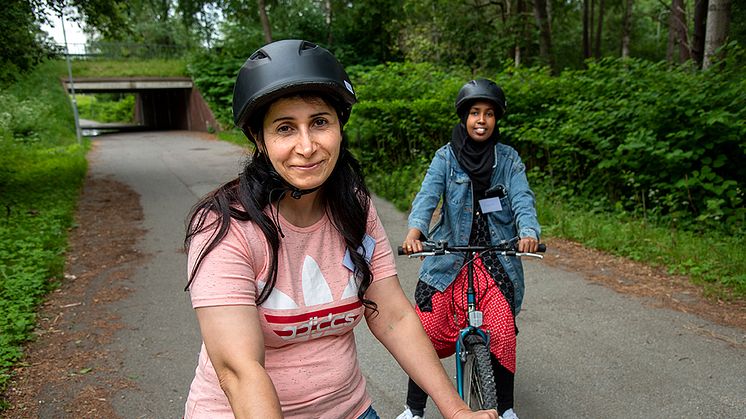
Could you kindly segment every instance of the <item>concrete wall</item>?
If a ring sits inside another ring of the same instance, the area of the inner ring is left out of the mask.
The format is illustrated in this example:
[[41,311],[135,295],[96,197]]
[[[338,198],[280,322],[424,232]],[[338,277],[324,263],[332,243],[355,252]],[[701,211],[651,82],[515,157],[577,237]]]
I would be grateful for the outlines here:
[[[98,77],[94,78],[77,78],[73,80],[76,93],[112,93],[117,92],[132,93],[136,94],[135,109],[135,122],[145,129],[160,130],[182,130],[212,132],[217,131],[221,128],[214,115],[191,79],[182,77],[166,78],[139,77],[131,78],[113,78]],[[69,93],[72,89],[68,80],[60,79]]]
[[136,93],[135,118],[136,122],[154,130],[178,130],[201,131],[206,132],[219,130],[219,125],[212,112],[197,88],[187,89],[172,89],[141,91]]

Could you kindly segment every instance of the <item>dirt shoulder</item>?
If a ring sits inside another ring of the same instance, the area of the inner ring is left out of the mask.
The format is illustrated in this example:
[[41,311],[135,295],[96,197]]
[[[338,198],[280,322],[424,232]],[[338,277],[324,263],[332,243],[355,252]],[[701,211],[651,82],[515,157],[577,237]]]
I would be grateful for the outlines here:
[[[121,283],[148,257],[137,252],[136,244],[145,232],[141,227],[143,217],[138,195],[127,186],[116,181],[88,176],[85,182],[76,218],[78,226],[71,231],[65,280],[57,291],[51,293],[39,311],[39,323],[35,333],[37,338],[26,347],[24,360],[14,371],[14,376],[3,397],[11,402],[11,408],[0,413],[0,418],[36,418],[40,417],[71,418],[117,417],[110,403],[117,390],[136,385],[121,374],[122,355],[105,348],[117,330],[123,327],[119,318],[110,308],[110,303],[129,296],[130,290]],[[551,238],[545,262],[569,271],[577,272],[596,282],[601,283],[619,292],[647,298],[651,304],[698,315],[719,324],[746,329],[746,301],[715,301],[705,298],[700,288],[692,285],[686,277],[668,275],[661,270],[583,247],[575,243]]]
[[90,177],[85,181],[76,217],[76,227],[71,230],[64,281],[58,289],[50,294],[38,313],[38,323],[35,333],[36,339],[26,346],[24,359],[14,371],[14,377],[3,395],[11,404],[11,408],[0,413],[1,418],[117,418],[110,402],[113,394],[120,389],[134,384],[120,374],[121,356],[106,349],[116,331],[123,327],[118,316],[110,308],[110,303],[126,297],[131,291],[121,284],[145,258],[134,246],[145,232],[140,228],[143,217],[138,195],[126,186],[116,181]]
[[647,298],[650,304],[700,316],[720,325],[735,327],[746,330],[746,300],[725,301],[708,298],[704,295],[702,287],[692,284],[688,277],[667,274],[662,268],[656,268],[596,250],[586,248],[579,244],[561,239],[549,239],[547,245],[549,250],[543,262],[563,269],[582,274],[588,279],[605,285],[621,293]]

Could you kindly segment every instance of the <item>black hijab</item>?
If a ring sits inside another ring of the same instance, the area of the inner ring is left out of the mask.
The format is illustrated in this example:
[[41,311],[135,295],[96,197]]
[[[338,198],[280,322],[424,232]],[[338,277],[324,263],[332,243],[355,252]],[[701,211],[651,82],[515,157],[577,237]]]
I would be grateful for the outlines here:
[[494,147],[497,143],[499,139],[499,131],[496,124],[491,136],[487,140],[479,142],[474,140],[469,136],[464,122],[460,122],[453,127],[451,142],[452,147],[457,160],[460,165],[468,174],[473,184],[475,197],[479,197],[489,188],[492,171],[495,163],[495,158]]

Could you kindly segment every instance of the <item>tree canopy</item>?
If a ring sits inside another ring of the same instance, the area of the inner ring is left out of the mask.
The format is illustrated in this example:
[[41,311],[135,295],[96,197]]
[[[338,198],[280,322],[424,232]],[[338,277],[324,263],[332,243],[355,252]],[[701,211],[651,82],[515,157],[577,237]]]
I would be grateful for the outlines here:
[[430,62],[442,65],[464,65],[474,70],[543,65],[555,71],[583,68],[587,60],[623,56],[675,63],[691,60],[696,66],[707,65],[720,46],[729,42],[745,43],[746,37],[746,5],[728,0],[337,0],[8,0],[0,15],[3,59],[0,78],[8,80],[14,72],[27,70],[56,49],[39,28],[48,14],[57,15],[62,11],[82,23],[92,43],[124,43],[144,45],[146,50],[170,48],[178,54],[205,51],[242,57],[272,39],[295,38],[308,39],[328,47],[346,64],[375,64],[394,61]]

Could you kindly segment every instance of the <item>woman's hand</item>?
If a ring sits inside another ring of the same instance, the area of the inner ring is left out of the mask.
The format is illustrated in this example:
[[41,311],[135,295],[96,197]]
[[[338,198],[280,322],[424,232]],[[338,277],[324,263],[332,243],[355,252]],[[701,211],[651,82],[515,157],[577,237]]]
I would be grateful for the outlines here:
[[518,246],[518,251],[522,252],[535,253],[538,249],[538,240],[532,237],[524,237],[519,240]]
[[499,417],[497,411],[493,409],[487,410],[482,410],[474,412],[465,409],[457,412],[451,417],[454,419],[498,419]]
[[408,233],[402,245],[403,250],[406,254],[410,254],[420,252],[423,250],[422,242],[420,240],[422,234],[419,230],[415,228],[411,228]]

